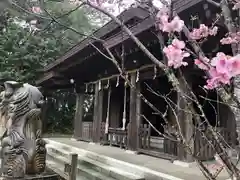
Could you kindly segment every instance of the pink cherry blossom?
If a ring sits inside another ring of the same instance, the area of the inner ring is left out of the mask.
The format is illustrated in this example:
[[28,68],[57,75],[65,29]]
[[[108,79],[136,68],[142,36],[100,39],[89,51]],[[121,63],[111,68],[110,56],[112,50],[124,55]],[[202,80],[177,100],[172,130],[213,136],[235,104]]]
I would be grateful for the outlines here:
[[209,29],[206,25],[202,24],[200,24],[200,28],[199,29],[201,33],[202,37],[207,37],[209,33]]
[[201,31],[198,29],[192,29],[194,30],[190,33],[190,37],[195,40],[201,39],[202,38]]
[[229,73],[232,77],[236,76],[240,74],[240,56],[239,54],[231,58],[227,61],[228,63],[228,67]]
[[206,25],[202,24],[199,25],[201,26],[197,29],[198,28],[194,28],[190,34],[190,37],[195,40],[198,40],[202,38],[208,37],[210,34],[210,36],[214,36],[216,35],[218,31],[218,27],[215,26],[211,29],[209,29]]
[[164,47],[163,51],[168,59],[168,66],[175,68],[175,69],[181,67],[183,64],[183,66],[187,66],[188,64],[187,62],[183,62],[183,60],[185,57],[189,57],[190,55],[190,54],[182,49],[185,48],[185,43],[182,41],[177,40],[179,39],[174,39],[172,42],[172,44],[166,47]]
[[160,29],[163,28],[164,28],[162,24],[167,24],[168,22],[168,18],[170,17],[166,14],[164,15],[162,15],[160,19],[160,23],[161,22],[159,25]]
[[172,19],[173,20],[169,22],[169,16],[167,11],[159,11],[159,13],[157,15],[157,19],[159,23],[159,29],[163,31],[164,32],[169,32],[167,33],[176,32],[181,32],[183,28],[184,24],[184,21],[182,20],[177,16],[176,16]]
[[209,73],[211,77],[211,78],[207,80],[207,85],[204,87],[207,89],[213,89],[219,86],[221,83],[226,84],[230,84],[230,81],[231,77],[230,77],[226,74],[222,73],[220,73],[215,69],[217,68],[211,68],[209,71]]
[[201,60],[197,59],[194,60],[195,65],[197,65],[200,69],[205,70],[209,70],[209,68],[207,64],[209,63],[206,63],[210,60],[206,58],[205,60]]
[[230,56],[228,56],[221,52],[217,53],[216,57],[213,58],[211,62],[211,64],[214,68],[215,67],[217,74],[228,74],[226,75],[230,76],[229,71],[230,73],[229,69],[230,68],[229,64],[230,66],[229,62]]
[[215,26],[211,29],[209,29],[209,35],[212,36],[216,36],[218,32],[218,27]]
[[228,37],[224,38],[223,38],[220,40],[221,44],[224,44],[222,45],[227,44],[234,44],[238,42],[236,38]]
[[233,57],[225,55],[224,53],[221,52],[217,53],[216,57],[213,58],[211,62],[212,67],[209,71],[210,77],[207,81],[206,89],[212,89],[217,87],[221,84],[230,84],[230,82],[231,78],[237,75],[240,75],[240,55],[237,55]]
[[221,43],[224,44],[235,44],[240,42],[240,32],[235,32],[237,33],[228,33],[228,36],[220,40]]
[[176,31],[177,32],[181,32],[183,28],[184,24],[184,21],[182,20],[177,16],[176,17],[175,16],[171,22],[170,22],[168,26],[169,26],[169,28],[172,32]]
[[42,13],[42,11],[40,7],[34,6],[33,6],[31,10],[33,11],[31,12],[38,14]]
[[159,19],[164,15],[169,15],[169,11],[170,12],[168,8],[164,7],[162,7],[158,12],[156,16],[157,20],[161,20]]
[[234,5],[233,10],[239,9],[240,7],[240,0],[234,0]]
[[185,48],[185,43],[184,42],[177,39],[175,39],[172,41],[172,45],[176,48],[181,49]]
[[222,59],[226,60],[229,59],[229,56],[226,55],[222,52],[218,52],[216,55],[216,57],[212,58],[211,63],[212,66],[216,66],[218,61],[218,60]]

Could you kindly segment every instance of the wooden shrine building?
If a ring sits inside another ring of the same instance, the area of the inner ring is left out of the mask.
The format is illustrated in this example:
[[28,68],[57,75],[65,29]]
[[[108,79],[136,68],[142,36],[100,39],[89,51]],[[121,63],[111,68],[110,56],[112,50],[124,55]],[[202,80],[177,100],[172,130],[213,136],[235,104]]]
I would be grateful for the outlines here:
[[[76,94],[76,111],[74,123],[74,138],[81,140],[94,142],[109,145],[114,145],[131,150],[159,157],[192,161],[192,157],[183,152],[183,147],[179,146],[175,141],[167,139],[157,133],[156,130],[161,133],[174,131],[175,117],[172,110],[166,102],[161,96],[166,96],[174,102],[180,105],[184,109],[186,105],[182,103],[181,99],[177,93],[171,90],[172,88],[166,77],[148,58],[136,45],[121,29],[115,22],[111,21],[95,32],[91,35],[104,41],[104,46],[111,50],[120,65],[126,71],[129,80],[136,88],[136,90],[127,86],[121,77],[118,70],[111,60],[108,59],[109,56],[103,46],[100,42],[90,37],[85,39],[65,53],[64,55],[45,68],[43,77],[37,81],[38,85],[50,90],[68,88],[75,88]],[[159,41],[156,35],[155,21],[150,17],[148,12],[141,8],[132,8],[119,15],[119,18],[159,60],[163,59],[160,47]],[[174,8],[181,18],[184,19],[186,24],[191,24],[189,12],[193,15],[198,15],[199,21],[208,22],[211,17],[211,12],[218,12],[217,8],[203,0],[179,0],[174,3]],[[208,104],[204,106],[205,113],[211,121],[211,124],[223,129],[224,136],[234,145],[236,137],[235,132],[235,122],[231,113],[228,108],[216,103],[212,103],[221,114],[218,118],[219,123],[217,125],[215,114],[212,106]],[[195,151],[201,159],[206,160],[213,157],[213,151],[201,137],[201,133],[196,133],[194,138],[190,137],[193,131],[193,118],[191,114],[184,113],[180,113],[176,116],[181,119],[181,125],[184,136],[191,141]],[[184,75],[191,84],[193,90],[200,95],[206,93],[198,86],[206,84],[201,71],[191,69],[195,68],[191,65],[183,69]],[[83,118],[83,106],[85,94],[92,94],[94,97],[93,107],[94,111],[92,121],[85,122]],[[143,94],[150,102],[156,106],[168,121],[167,126],[162,117],[162,116],[152,110],[140,97],[139,93]],[[208,98],[217,98],[216,92],[209,92]],[[157,129],[155,130],[149,124],[150,122]],[[218,33],[224,35],[224,29]],[[213,46],[209,43],[207,47]],[[124,49],[124,56],[121,55]],[[200,151],[203,145],[205,148]],[[198,100],[203,103],[203,100]]]

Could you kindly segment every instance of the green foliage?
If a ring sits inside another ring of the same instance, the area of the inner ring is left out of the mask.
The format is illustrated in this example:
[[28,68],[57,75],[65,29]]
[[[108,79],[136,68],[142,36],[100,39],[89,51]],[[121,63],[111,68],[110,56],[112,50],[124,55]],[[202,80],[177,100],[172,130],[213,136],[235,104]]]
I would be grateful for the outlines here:
[[48,103],[47,116],[48,120],[45,125],[47,126],[47,131],[53,133],[63,133],[67,134],[72,133],[75,108],[76,99],[75,94],[72,90],[68,90],[62,91],[64,90],[59,90],[58,92],[54,93],[52,97],[48,99]]
[[[66,13],[73,7],[54,2],[46,3],[46,9],[55,17],[63,16],[57,19],[63,26],[56,23],[52,23],[49,25],[50,21],[45,19],[38,19],[37,27],[41,30],[37,31],[32,31],[29,22],[34,18],[22,13],[14,13],[17,11],[11,9],[6,13],[0,13],[0,76],[8,79],[26,82],[34,85],[36,80],[42,75],[41,69],[48,64],[60,56],[84,37],[77,34],[70,30],[66,29],[66,26],[74,28],[81,33],[88,34],[98,27],[93,25],[91,20],[87,14],[83,9],[79,9],[68,15],[62,16]],[[70,133],[72,130],[72,123],[74,118],[75,106],[75,96],[73,90],[59,90],[52,94],[50,106],[47,111],[47,119],[44,120],[48,131]]]
[[52,39],[48,38],[49,37],[43,38],[33,33],[27,28],[20,27],[20,26],[12,21],[9,21],[6,27],[2,31],[0,35],[0,75],[6,78],[15,79],[18,81],[28,82],[34,84],[36,79],[39,74],[36,70],[39,70],[46,64],[50,62],[59,54],[59,50],[57,42]]
[[[50,33],[55,35],[56,36],[62,36],[60,37],[65,38],[67,37],[68,42],[74,44],[78,42],[82,39],[86,38],[87,37],[80,34],[85,34],[85,35],[89,34],[98,27],[93,22],[92,24],[92,20],[85,11],[84,9],[80,8],[77,9],[76,6],[74,6],[68,3],[47,2],[45,5],[47,10],[51,15],[51,16],[55,18],[59,23],[52,23],[51,25],[51,29],[50,29],[45,33]],[[69,27],[75,29],[79,34],[76,33],[71,30],[65,27]],[[45,26],[49,23],[45,21],[41,25],[41,26]]]

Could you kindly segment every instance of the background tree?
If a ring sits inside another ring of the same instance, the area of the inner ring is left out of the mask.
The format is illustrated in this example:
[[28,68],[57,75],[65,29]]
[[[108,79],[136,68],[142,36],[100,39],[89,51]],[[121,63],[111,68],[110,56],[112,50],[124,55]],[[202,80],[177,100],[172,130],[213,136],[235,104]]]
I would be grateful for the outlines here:
[[[8,79],[30,83],[34,85],[36,80],[42,72],[41,71],[45,66],[53,61],[82,39],[86,37],[79,35],[81,33],[85,34],[89,34],[101,25],[101,21],[96,21],[96,19],[92,19],[96,14],[87,13],[87,9],[83,9],[79,8],[68,14],[68,12],[74,8],[72,4],[57,2],[46,2],[46,8],[53,17],[58,17],[58,23],[53,22],[51,18],[42,18],[42,16],[35,16],[31,10],[31,3],[24,1],[12,4],[7,1],[3,1],[1,4],[3,8],[0,14],[0,74],[1,78]],[[70,133],[72,130],[72,121],[74,117],[75,105],[75,93],[72,91],[62,91],[60,90],[53,93],[50,99],[50,108],[47,114],[48,114],[46,127],[48,132],[56,131],[63,133]],[[65,26],[71,27],[80,33],[78,34],[68,29]],[[92,102],[86,102],[86,105],[90,103]]]

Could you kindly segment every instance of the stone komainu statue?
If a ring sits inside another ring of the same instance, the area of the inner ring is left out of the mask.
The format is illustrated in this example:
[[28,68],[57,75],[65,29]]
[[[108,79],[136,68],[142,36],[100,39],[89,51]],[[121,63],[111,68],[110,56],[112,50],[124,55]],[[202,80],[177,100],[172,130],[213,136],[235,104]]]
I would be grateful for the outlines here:
[[41,137],[41,130],[42,126],[41,115],[41,107],[44,103],[43,95],[41,93],[38,88],[33,86],[29,84],[23,84],[18,82],[12,81],[8,81],[4,83],[5,90],[1,92],[0,97],[1,102],[0,105],[0,116],[1,124],[3,124],[2,129],[4,129],[3,133],[1,133],[2,159],[2,176],[6,178],[17,178],[15,179],[24,178],[27,173],[27,175],[32,174],[38,174],[42,173],[45,169],[46,152],[45,145],[45,141]]

